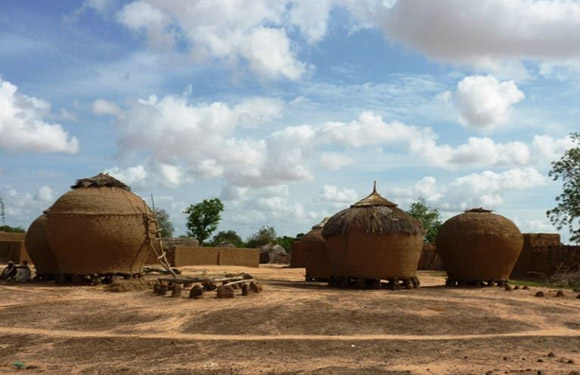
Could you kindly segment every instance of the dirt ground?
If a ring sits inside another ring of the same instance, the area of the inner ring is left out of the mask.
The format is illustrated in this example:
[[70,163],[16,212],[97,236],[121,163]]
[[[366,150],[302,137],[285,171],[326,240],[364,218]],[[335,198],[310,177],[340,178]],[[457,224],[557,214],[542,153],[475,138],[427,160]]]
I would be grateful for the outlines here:
[[[246,272],[255,276],[265,287],[264,293],[230,299],[216,299],[214,293],[208,293],[200,300],[154,296],[150,290],[119,293],[108,293],[103,286],[60,286],[50,283],[19,285],[0,284],[0,374],[173,374],[178,375],[211,374],[473,374],[580,375],[580,301],[572,291],[566,291],[564,297],[555,297],[555,291],[537,288],[507,292],[502,288],[464,289],[443,287],[444,277],[431,272],[419,272],[422,288],[415,290],[373,291],[329,289],[324,283],[304,283],[304,270],[269,266],[259,268],[200,266],[181,268],[185,275],[219,275],[229,272]],[[542,299],[533,295],[539,289],[547,293]]]

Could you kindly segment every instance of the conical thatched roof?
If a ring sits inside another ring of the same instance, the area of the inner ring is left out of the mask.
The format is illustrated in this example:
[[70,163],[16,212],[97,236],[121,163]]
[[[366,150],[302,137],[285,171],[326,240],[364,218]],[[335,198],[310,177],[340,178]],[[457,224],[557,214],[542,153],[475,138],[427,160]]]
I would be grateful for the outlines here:
[[423,229],[419,221],[398,208],[396,204],[382,197],[376,190],[376,182],[372,193],[349,208],[341,211],[331,217],[322,229],[322,234],[325,238],[346,233],[352,229],[357,229],[366,233],[389,234],[399,233],[404,234],[412,234],[423,233]]
[[88,178],[78,179],[75,185],[71,186],[72,189],[85,188],[113,187],[123,189],[129,191],[131,190],[130,187],[106,173],[101,173],[93,177]]

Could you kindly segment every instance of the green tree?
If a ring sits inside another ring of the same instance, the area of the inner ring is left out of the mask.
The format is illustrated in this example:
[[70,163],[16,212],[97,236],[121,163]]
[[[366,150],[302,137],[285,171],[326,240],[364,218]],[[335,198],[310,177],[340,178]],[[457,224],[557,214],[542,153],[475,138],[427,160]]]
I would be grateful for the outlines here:
[[231,244],[239,248],[244,247],[244,243],[241,237],[233,230],[229,230],[227,231],[221,231],[216,234],[213,238],[211,242],[211,246],[216,246],[221,243],[226,242]]
[[188,235],[197,239],[202,246],[204,241],[210,237],[212,233],[216,230],[218,225],[221,220],[221,213],[224,208],[223,203],[217,198],[206,200],[204,200],[200,203],[192,205],[185,209],[184,213],[188,215],[186,226],[188,230]]
[[257,248],[269,244],[275,244],[277,236],[275,230],[272,226],[264,226],[255,233],[249,236],[246,242],[246,246],[250,248]]
[[173,225],[170,220],[168,213],[163,209],[156,208],[155,210],[159,228],[161,231],[161,237],[165,238],[169,238],[173,237],[173,234],[175,230]]
[[562,189],[562,193],[555,199],[557,203],[556,207],[546,212],[546,214],[550,220],[559,230],[567,226],[571,236],[570,240],[573,242],[580,242],[580,133],[572,133],[571,136],[574,146],[566,151],[560,160],[551,163],[552,167],[548,175],[555,181],[560,179],[563,184]]
[[424,240],[425,242],[434,243],[437,236],[439,230],[442,224],[440,215],[439,210],[428,207],[423,197],[419,197],[416,201],[412,203],[408,212],[412,216],[420,221],[425,231]]
[[0,226],[0,232],[9,232],[20,233],[24,233],[25,231],[26,230],[21,227],[14,227],[7,225],[4,225]]
[[286,253],[290,254],[291,252],[291,247],[292,243],[296,238],[294,237],[286,236],[276,237],[276,242],[280,245],[285,249]]

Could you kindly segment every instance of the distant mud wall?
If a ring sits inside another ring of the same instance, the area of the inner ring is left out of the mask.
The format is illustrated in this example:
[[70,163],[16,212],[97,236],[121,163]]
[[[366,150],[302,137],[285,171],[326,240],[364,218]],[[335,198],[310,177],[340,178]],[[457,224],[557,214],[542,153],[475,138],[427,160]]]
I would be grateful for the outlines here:
[[171,265],[175,267],[195,265],[219,265],[219,249],[211,247],[190,247],[178,246],[173,249],[172,257],[168,259]]
[[[197,265],[231,265],[253,267],[259,267],[259,259],[260,253],[258,249],[222,247],[179,246],[172,246],[166,249],[167,258],[171,266],[175,267]],[[147,263],[154,265],[158,263],[154,256],[150,256]]]
[[[188,247],[198,247],[199,243],[196,239],[192,238],[163,238],[162,240],[163,248],[167,255],[168,260],[174,256],[174,251],[175,247],[179,246]],[[145,264],[150,265],[160,265],[155,255],[151,249],[149,249],[147,258]]]
[[259,267],[260,252],[258,249],[240,248],[229,248],[217,248],[219,251],[219,256],[218,265],[236,265],[250,267]]
[[418,270],[445,270],[443,263],[438,253],[435,244],[425,243],[422,250],[421,257],[419,263]]
[[511,278],[534,279],[552,275],[558,272],[573,272],[580,271],[580,246],[569,246],[560,244],[560,234],[530,233],[524,235],[524,246],[512,273]]
[[0,231],[0,241],[24,241],[26,236],[26,233],[6,232]]
[[0,240],[0,263],[4,264],[11,260],[16,263],[20,263],[25,260],[30,262],[30,258],[26,250],[23,240]]

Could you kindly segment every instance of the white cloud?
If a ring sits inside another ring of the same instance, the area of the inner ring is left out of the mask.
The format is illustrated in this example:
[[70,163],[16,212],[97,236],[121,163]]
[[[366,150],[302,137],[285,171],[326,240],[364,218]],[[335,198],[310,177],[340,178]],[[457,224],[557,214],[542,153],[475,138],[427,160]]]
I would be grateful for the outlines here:
[[534,153],[539,161],[545,163],[549,163],[557,160],[561,158],[566,150],[571,148],[575,145],[569,135],[559,139],[555,139],[547,135],[536,135],[533,139],[533,145]]
[[391,9],[379,7],[370,14],[365,14],[363,21],[382,26],[389,38],[416,49],[434,59],[456,63],[491,68],[495,65],[506,65],[512,69],[515,64],[523,69],[522,61],[565,61],[571,59],[577,59],[580,55],[580,44],[576,43],[580,36],[580,3],[575,1],[493,0],[472,1],[456,0],[433,1],[429,0],[416,0],[414,1],[398,1]]
[[443,186],[437,185],[436,178],[429,176],[424,178],[412,186],[406,187],[390,188],[385,192],[385,196],[399,202],[403,205],[408,205],[419,197],[424,197],[429,205],[444,211],[458,211],[478,207],[494,209],[502,205],[506,194],[512,191],[531,189],[548,183],[548,178],[533,168],[513,168],[500,173],[497,173],[489,170],[460,177]]
[[42,202],[52,203],[55,199],[53,191],[49,186],[45,185],[44,184],[38,191],[35,197],[35,199],[36,199]]
[[0,196],[3,200],[6,218],[6,222],[12,225],[19,225],[26,229],[31,222],[45,210],[51,206],[55,199],[55,194],[50,186],[44,185],[34,193],[7,187],[0,187]]
[[288,185],[283,184],[274,186],[260,187],[226,185],[222,191],[220,196],[226,203],[228,214],[234,222],[242,224],[259,221],[267,221],[270,219],[281,219],[285,221],[302,224],[319,218],[322,214],[307,209],[300,203],[295,202],[291,199]]
[[545,176],[541,174],[534,168],[514,168],[501,173],[497,173],[490,171],[485,171],[481,173],[474,173],[457,179],[450,183],[447,194],[447,201],[453,206],[463,209],[482,206],[488,208],[494,208],[503,203],[503,195],[510,190],[522,190],[544,185],[548,180]]
[[149,174],[144,165],[139,165],[123,169],[116,166],[105,170],[104,173],[107,173],[116,178],[122,182],[130,186],[143,186]]
[[6,81],[0,80],[0,135],[0,148],[18,151],[76,153],[79,148],[77,139],[68,135],[59,124],[52,124],[47,122],[43,119],[50,115],[50,105],[43,100],[17,93],[17,87]]
[[116,166],[105,170],[104,173],[107,173],[132,187],[144,187],[161,186],[175,189],[181,185],[194,183],[191,170],[182,166],[156,162],[150,162],[144,165],[138,165],[124,169]]
[[342,188],[342,189],[334,185],[324,185],[319,195],[318,199],[323,202],[327,202],[343,204],[352,204],[358,200],[358,195],[354,189]]
[[233,110],[236,114],[240,126],[247,128],[255,128],[263,122],[272,121],[270,120],[281,118],[283,114],[285,103],[280,99],[260,97],[251,97],[246,99],[241,103],[233,107]]
[[96,99],[92,104],[92,112],[96,115],[110,115],[115,116],[121,112],[121,108],[116,104],[112,102],[108,101],[104,99]]
[[333,3],[329,0],[320,0],[316,1],[306,0],[293,0],[289,14],[291,23],[297,26],[304,35],[309,43],[316,43],[323,39],[326,34],[329,14]]
[[338,170],[348,166],[354,163],[353,159],[343,154],[339,153],[323,152],[320,157],[320,164],[325,168],[331,170]]
[[370,111],[363,112],[356,120],[349,122],[329,122],[317,127],[307,125],[289,126],[264,136],[262,131],[253,135],[251,129],[280,117],[285,105],[280,99],[254,98],[232,105],[220,102],[191,104],[185,96],[169,95],[162,98],[152,97],[134,102],[116,115],[120,137],[121,157],[151,160],[147,170],[155,170],[165,184],[174,187],[197,178],[224,178],[226,182],[238,186],[267,186],[314,179],[312,166],[317,164],[328,169],[340,169],[354,162],[351,151],[375,146],[412,164],[449,169],[473,168],[546,166],[547,161],[571,142],[544,136],[536,137],[532,146],[518,141],[499,143],[488,137],[470,137],[466,143],[454,146],[438,143],[438,136],[431,128],[413,126],[398,122],[385,122],[382,117]]
[[[146,33],[150,45],[157,50],[174,50],[177,42],[187,46],[193,59],[197,61],[209,58],[216,58],[231,66],[235,66],[241,60],[248,64],[251,70],[263,78],[272,79],[286,78],[292,80],[298,79],[310,69],[308,65],[298,60],[287,32],[295,26],[312,42],[319,40],[326,34],[326,19],[329,9],[328,5],[314,6],[297,1],[292,7],[288,1],[278,0],[257,0],[249,2],[220,0],[208,1],[170,2],[158,0],[138,0],[125,5],[117,15],[117,20],[130,29]],[[310,12],[308,18],[303,17],[304,12]]]
[[386,123],[381,116],[368,111],[362,113],[357,120],[346,123],[342,122],[328,122],[316,131],[320,142],[357,148],[379,145],[392,148],[394,152],[399,151],[412,155],[423,165],[447,168],[506,166],[516,165],[521,166],[535,164],[536,159],[534,159],[529,146],[521,142],[497,143],[490,138],[470,137],[467,143],[454,147],[437,143],[437,135],[428,127],[422,128],[397,122]]
[[496,78],[490,75],[486,76],[477,75],[475,76],[468,76],[458,83],[455,99],[457,107],[459,111],[459,118],[461,123],[469,127],[480,130],[491,130],[494,126],[508,122],[512,111],[512,106],[525,98],[524,95],[517,87],[513,81],[505,81],[501,82]]

